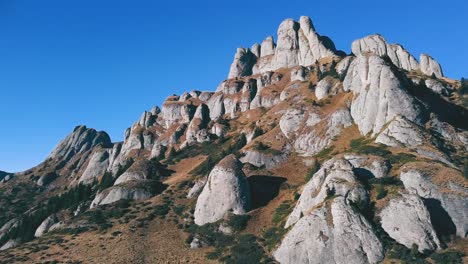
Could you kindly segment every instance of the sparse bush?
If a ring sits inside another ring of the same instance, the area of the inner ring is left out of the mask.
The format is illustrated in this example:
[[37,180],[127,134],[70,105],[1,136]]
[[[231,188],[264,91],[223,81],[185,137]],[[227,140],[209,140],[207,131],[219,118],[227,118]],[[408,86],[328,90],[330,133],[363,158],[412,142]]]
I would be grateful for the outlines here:
[[280,205],[275,211],[273,214],[273,216],[272,220],[274,224],[279,224],[285,220],[287,216],[291,213],[292,209],[293,209],[291,205],[292,203],[292,201],[285,201],[280,204]]
[[383,185],[378,184],[380,185],[377,186],[376,193],[377,191],[376,195],[376,199],[379,200],[385,198],[388,192],[386,190],[383,186]]
[[463,263],[463,259],[464,255],[462,252],[454,251],[451,251],[453,250],[441,253],[434,252],[436,253],[431,254],[430,258],[434,261],[435,264],[444,264],[446,263],[459,264]]
[[250,218],[250,216],[248,215],[240,215],[232,214],[229,218],[228,222],[227,223],[233,230],[237,232],[241,231],[245,229]]

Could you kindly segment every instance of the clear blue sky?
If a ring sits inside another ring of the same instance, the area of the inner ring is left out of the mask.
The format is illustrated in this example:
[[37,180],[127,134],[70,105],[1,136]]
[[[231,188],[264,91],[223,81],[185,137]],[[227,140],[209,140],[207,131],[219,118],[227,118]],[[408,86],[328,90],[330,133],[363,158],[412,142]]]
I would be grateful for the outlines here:
[[468,75],[468,5],[466,0],[389,1],[243,1],[159,1],[77,0],[73,1],[53,0],[0,0],[0,170],[19,171],[32,167],[42,161],[60,140],[80,124],[107,131],[115,142],[122,140],[124,130],[137,120],[143,111],[161,103],[167,95],[193,89],[212,90],[226,77],[237,46],[249,47],[255,42],[260,42],[268,35],[275,35],[279,22],[288,17],[297,19],[303,14],[311,17],[319,33],[330,36],[339,49],[349,52],[352,40],[374,33],[381,33],[388,41],[402,44],[418,58],[420,53],[427,52],[440,61],[447,76],[457,78]]

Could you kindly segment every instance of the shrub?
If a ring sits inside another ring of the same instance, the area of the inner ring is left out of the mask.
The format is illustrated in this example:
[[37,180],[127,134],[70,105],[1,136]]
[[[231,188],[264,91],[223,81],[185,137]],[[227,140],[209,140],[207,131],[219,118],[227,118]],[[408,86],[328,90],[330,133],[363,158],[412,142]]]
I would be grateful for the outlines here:
[[249,220],[251,217],[248,215],[240,215],[232,214],[229,218],[229,219],[227,223],[233,230],[237,232],[241,231],[245,229]]
[[436,252],[434,253],[430,256],[432,260],[433,260],[435,264],[439,264],[452,263],[454,264],[463,263],[463,260],[464,254],[460,252],[454,251],[446,251],[448,252],[438,253]]
[[326,148],[319,152],[319,153],[315,155],[316,158],[320,160],[326,160],[330,158],[333,150],[334,149],[332,145],[331,147]]
[[312,180],[313,175],[320,169],[320,165],[317,161],[307,170],[306,178],[305,179],[307,183],[311,178]]
[[281,226],[279,227],[273,226],[275,227],[271,227],[268,229],[263,233],[263,237],[265,240],[265,245],[270,252],[273,249],[279,244],[286,233],[287,229],[285,229]]
[[284,202],[280,204],[280,205],[275,211],[273,214],[273,216],[272,220],[274,224],[278,224],[282,222],[291,212],[293,208],[292,209],[291,203],[292,205],[292,201],[284,201]]
[[230,248],[230,254],[220,260],[230,264],[252,264],[261,263],[261,260],[265,257],[265,253],[256,240],[255,236],[251,234],[243,234],[237,239],[235,244]]
[[386,190],[383,186],[384,185],[378,185],[377,189],[376,190],[377,194],[376,195],[376,199],[378,200],[382,199],[386,196],[388,192]]

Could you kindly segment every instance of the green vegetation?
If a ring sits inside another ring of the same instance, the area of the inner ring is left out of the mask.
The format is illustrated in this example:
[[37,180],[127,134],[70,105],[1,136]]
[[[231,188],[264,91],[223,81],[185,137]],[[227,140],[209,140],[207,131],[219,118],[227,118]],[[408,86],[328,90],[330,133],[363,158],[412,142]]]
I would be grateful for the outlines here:
[[237,232],[241,231],[245,229],[250,218],[250,216],[248,215],[241,215],[232,214],[229,218],[227,222],[227,223],[233,230],[233,231]]
[[240,149],[245,146],[246,142],[245,135],[241,133],[240,135],[232,137],[228,139],[218,139],[217,142],[201,144],[202,145],[193,147],[189,150],[184,151],[185,155],[195,156],[198,155],[206,155],[209,157],[207,159],[191,171],[190,174],[195,175],[207,175],[212,169],[215,165],[225,157],[230,154],[237,154]]
[[272,250],[279,244],[286,233],[288,229],[286,229],[281,226],[273,226],[266,230],[263,234],[263,238],[265,241],[264,243],[268,250]]
[[292,203],[293,205],[293,201],[291,201],[287,200],[287,201],[282,202],[278,208],[277,208],[273,214],[272,222],[275,224],[285,225],[284,224],[286,218],[291,212],[293,208]]
[[321,151],[317,154],[315,156],[317,159],[321,161],[326,160],[331,158],[334,147],[332,146],[327,148],[326,148]]
[[376,195],[376,199],[379,200],[385,198],[388,192],[387,191],[384,187],[383,185],[379,184],[378,186],[377,184],[377,188],[376,190],[377,194]]
[[279,150],[274,149],[270,146],[260,141],[256,141],[253,146],[253,149],[257,151],[265,154],[274,155],[279,155],[283,153]]
[[465,256],[463,253],[451,250],[441,253],[434,252],[430,257],[434,262],[436,264],[444,264],[446,263],[459,264],[463,263],[463,257]]
[[308,168],[305,180],[306,180],[306,182],[310,181],[311,178],[312,180],[313,175],[320,169],[320,165],[317,160],[310,168]]
[[382,144],[378,144],[377,146],[371,145],[371,139],[361,138],[357,139],[355,139],[351,141],[350,146],[352,151],[359,154],[370,155],[382,156],[383,157],[391,155],[391,151],[387,150],[387,146],[386,146]]

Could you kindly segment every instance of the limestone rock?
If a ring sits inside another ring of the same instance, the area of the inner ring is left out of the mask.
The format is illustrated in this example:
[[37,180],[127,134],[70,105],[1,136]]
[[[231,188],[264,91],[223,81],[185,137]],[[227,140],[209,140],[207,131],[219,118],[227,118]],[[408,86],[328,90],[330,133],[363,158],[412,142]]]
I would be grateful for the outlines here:
[[432,79],[427,79],[425,82],[426,87],[430,89],[436,93],[444,96],[448,96],[450,94],[449,91],[440,81]]
[[443,76],[442,68],[441,68],[440,64],[427,54],[421,54],[420,57],[420,62],[421,72],[426,75],[431,76],[432,76],[433,73],[437,78],[442,78]]
[[261,57],[272,55],[275,53],[275,49],[276,45],[272,36],[269,36],[262,42],[261,47],[261,54],[260,52]]
[[134,163],[121,175],[117,178],[114,184],[114,185],[118,185],[126,182],[138,180],[143,180],[152,179],[152,177],[156,177],[158,173],[158,168],[156,164],[154,162],[147,160],[143,159],[145,160],[140,160]]
[[375,34],[376,35],[371,35],[355,41],[352,44],[352,51],[355,55],[359,55],[367,53],[372,53],[378,56],[388,56],[394,65],[400,68],[404,69],[408,71],[415,70],[419,69],[419,64],[415,58],[406,50],[402,46],[397,44],[389,45],[385,39],[381,35]]
[[105,173],[109,165],[109,154],[108,150],[99,150],[95,152],[94,152],[90,159],[86,168],[79,180],[79,183],[88,184],[90,184],[97,180],[97,179]]
[[54,214],[55,215],[51,215],[44,220],[39,226],[36,230],[34,236],[36,237],[40,237],[47,233],[52,225],[53,225],[58,222],[58,219],[56,215]]
[[[439,204],[443,208],[450,218],[449,222],[453,220],[453,224],[446,221],[440,224],[448,228],[449,225],[454,225],[456,228],[456,234],[461,237],[467,237],[468,233],[468,191],[466,187],[458,184],[454,181],[450,181],[444,186],[440,186],[435,184],[431,176],[428,172],[424,172],[420,170],[415,169],[408,165],[409,166],[404,167],[400,175],[400,178],[404,185],[406,190],[430,201],[434,204]],[[443,215],[439,210],[436,214]]]
[[283,134],[288,138],[289,138],[293,135],[300,129],[305,117],[305,115],[304,111],[300,109],[290,108],[284,113],[279,122],[280,128]]
[[206,184],[198,198],[195,209],[194,217],[196,225],[203,225],[207,223],[215,222],[221,219],[230,211],[235,214],[245,214],[250,208],[250,190],[248,182],[243,172],[241,163],[236,159],[234,155],[229,155],[219,162],[210,173]]
[[264,167],[267,169],[271,169],[276,167],[287,159],[288,154],[287,152],[277,155],[263,153],[259,151],[252,150],[248,150],[244,152],[244,156],[239,160],[243,163],[248,163],[256,167],[261,168],[259,167]]
[[123,186],[115,186],[105,190],[102,192],[98,193],[92,202],[90,208],[96,207],[100,205],[110,204],[124,199],[133,200],[141,200],[150,198],[153,194],[151,192],[142,188],[130,188]]
[[362,135],[366,135],[371,132],[374,135],[380,132],[383,127],[396,116],[399,115],[416,124],[422,125],[426,119],[422,106],[411,96],[407,92],[404,87],[405,84],[400,82],[398,77],[384,60],[378,56],[374,55],[359,55],[351,64],[343,84],[345,91],[352,91],[355,97],[351,105],[351,114]]
[[360,174],[364,174],[363,176],[379,178],[387,177],[390,170],[391,166],[389,162],[380,157],[373,157],[351,154],[345,154],[343,158],[350,162],[354,168],[357,168]]
[[232,64],[228,75],[228,79],[245,76],[251,75],[252,73],[252,68],[256,61],[256,57],[249,49],[239,48],[238,48]]
[[0,247],[0,251],[6,250],[17,246],[21,243],[21,240],[19,239],[12,239],[8,240],[5,244]]
[[77,126],[66,138],[62,140],[50,154],[47,158],[54,159],[59,159],[65,161],[65,162],[71,159],[73,156],[81,154],[87,151],[100,144],[106,147],[112,145],[110,138],[107,133],[102,131],[98,132],[93,129],[89,129],[85,126]]
[[350,206],[344,197],[338,197],[326,203],[331,203],[312,210],[306,213],[292,228],[286,235],[278,248],[273,254],[274,258],[279,262],[283,264],[314,263],[321,264],[350,263],[348,264],[378,263],[384,258],[383,246],[373,231],[370,223]]
[[318,100],[324,99],[330,95],[336,95],[338,91],[339,81],[333,78],[333,77],[328,76],[318,82],[315,89],[315,94]]
[[347,56],[339,62],[337,64],[335,68],[336,72],[341,76],[345,76],[351,63],[354,59],[354,56]]
[[291,72],[291,81],[301,81],[301,82],[306,80],[306,69],[302,66],[296,69],[293,69]]
[[403,143],[403,146],[412,147],[418,146],[423,144],[425,136],[422,130],[416,125],[412,123],[408,120],[400,116],[396,116],[389,124],[376,138],[375,142],[384,144],[389,146],[396,147]]
[[389,235],[399,243],[411,249],[413,244],[417,244],[419,252],[423,252],[427,250],[432,251],[441,248],[441,244],[433,227],[431,222],[430,215],[422,200],[416,195],[411,195],[403,194],[402,197],[392,199],[386,207],[381,211],[380,215],[382,227]]
[[357,202],[361,201],[368,202],[368,195],[365,189],[359,182],[354,174],[352,165],[347,161],[343,159],[331,159],[323,164],[322,168],[318,172],[314,174],[311,180],[306,184],[294,209],[286,221],[285,228],[289,227],[297,222],[312,209],[324,201],[331,194],[345,197],[348,201]]
[[196,181],[194,185],[192,186],[187,195],[188,200],[189,199],[193,198],[199,194],[202,190],[205,185],[207,179],[206,178]]

